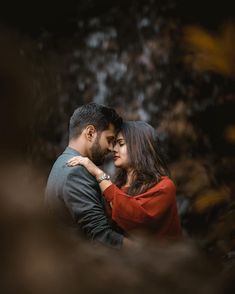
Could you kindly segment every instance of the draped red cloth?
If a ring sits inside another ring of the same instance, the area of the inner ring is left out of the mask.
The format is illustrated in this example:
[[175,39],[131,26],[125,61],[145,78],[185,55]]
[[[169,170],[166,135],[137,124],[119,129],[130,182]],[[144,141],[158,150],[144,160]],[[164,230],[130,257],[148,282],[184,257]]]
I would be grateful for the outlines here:
[[161,239],[177,239],[181,238],[182,234],[179,215],[178,214],[176,200],[176,189],[174,183],[168,177],[164,176],[161,181],[144,193],[135,196],[131,196],[126,193],[127,189],[128,188],[120,189],[114,184],[105,189],[103,193],[104,197],[110,204],[112,208],[112,219],[125,231],[131,234],[132,231],[145,231]]

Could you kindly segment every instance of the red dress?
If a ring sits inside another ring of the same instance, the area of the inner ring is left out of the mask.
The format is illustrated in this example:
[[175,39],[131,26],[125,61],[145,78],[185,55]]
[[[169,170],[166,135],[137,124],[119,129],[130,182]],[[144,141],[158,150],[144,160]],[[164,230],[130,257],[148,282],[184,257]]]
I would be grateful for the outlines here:
[[182,235],[179,216],[177,211],[176,198],[176,189],[174,184],[168,177],[164,176],[161,181],[144,193],[134,196],[127,195],[124,189],[122,190],[113,184],[104,190],[103,195],[110,204],[111,201],[112,211],[112,219],[125,231],[130,233],[133,231],[144,231],[161,239],[179,239]]

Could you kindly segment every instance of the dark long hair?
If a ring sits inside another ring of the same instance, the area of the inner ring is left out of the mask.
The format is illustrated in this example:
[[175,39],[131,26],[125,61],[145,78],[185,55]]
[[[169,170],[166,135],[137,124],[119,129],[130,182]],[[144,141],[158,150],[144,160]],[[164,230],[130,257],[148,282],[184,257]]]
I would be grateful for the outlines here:
[[[120,131],[124,137],[127,147],[128,157],[129,163],[129,167],[133,169],[133,180],[129,188],[127,193],[130,195],[135,195],[146,192],[150,188],[160,181],[161,177],[164,176],[169,175],[169,173],[160,144],[157,134],[156,130],[151,126],[147,123],[142,121],[128,121],[123,123]],[[115,182],[118,187],[122,187],[126,183],[127,177],[127,171],[123,169],[119,169],[115,177]]]

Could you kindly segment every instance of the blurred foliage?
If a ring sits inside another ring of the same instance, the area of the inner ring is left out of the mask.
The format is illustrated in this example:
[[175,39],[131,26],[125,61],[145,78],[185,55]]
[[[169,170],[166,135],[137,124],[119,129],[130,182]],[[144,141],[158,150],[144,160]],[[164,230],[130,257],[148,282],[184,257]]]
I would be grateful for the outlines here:
[[227,188],[228,187],[220,187],[219,189],[215,190],[210,190],[205,192],[198,196],[197,197],[192,207],[196,212],[201,213],[211,208],[211,207],[225,203],[229,203],[230,198],[230,194]]
[[[127,250],[116,250],[93,244],[80,238],[74,238],[74,235],[63,229],[51,219],[45,208],[41,197],[44,186],[37,179],[41,176],[35,168],[19,160],[12,163],[1,164],[0,175],[0,198],[1,202],[0,225],[1,240],[0,247],[1,266],[0,287],[2,294],[29,293],[42,294],[62,294],[67,293],[71,294],[84,293],[92,294],[101,293],[126,293],[130,294],[147,293],[152,294],[156,293],[165,294],[171,293],[180,294],[228,294],[232,292],[225,291],[224,277],[221,277],[220,268],[217,262],[211,263],[209,259],[191,242],[170,243],[156,244],[155,240],[139,238],[138,247]],[[234,278],[234,272],[231,268],[228,274],[228,278]],[[226,284],[226,288],[233,286],[232,281]],[[194,287],[199,283],[201,287]]]
[[221,31],[218,35],[210,33],[205,31],[205,29],[193,26],[185,28],[184,33],[185,42],[187,43],[187,47],[191,49],[192,56],[186,56],[186,61],[192,64],[195,69],[200,71],[204,71],[209,70],[217,72],[230,77],[235,77],[235,23],[225,23]]
[[235,144],[235,125],[228,125],[225,130],[224,135],[225,139],[229,142],[233,144]]

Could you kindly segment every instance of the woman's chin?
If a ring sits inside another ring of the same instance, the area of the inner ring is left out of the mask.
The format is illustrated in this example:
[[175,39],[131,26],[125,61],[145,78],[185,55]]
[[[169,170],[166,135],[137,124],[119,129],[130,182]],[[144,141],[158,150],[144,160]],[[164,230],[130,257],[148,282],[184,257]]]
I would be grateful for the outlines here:
[[121,164],[114,162],[114,166],[117,168],[122,168],[122,164]]

